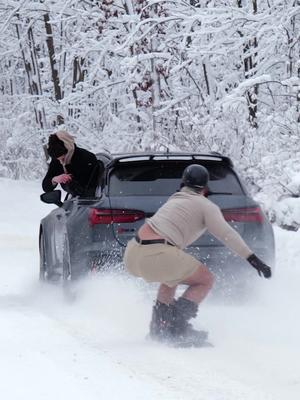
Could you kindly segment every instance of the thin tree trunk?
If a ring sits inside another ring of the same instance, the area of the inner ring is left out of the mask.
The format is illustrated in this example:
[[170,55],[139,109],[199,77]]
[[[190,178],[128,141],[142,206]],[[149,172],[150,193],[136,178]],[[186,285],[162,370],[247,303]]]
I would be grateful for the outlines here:
[[[54,92],[56,101],[58,102],[62,100],[62,96],[59,76],[57,66],[55,54],[55,49],[53,35],[52,27],[50,21],[49,14],[47,13],[48,14],[44,14],[44,19],[45,29],[47,34],[47,38],[46,40],[48,51],[50,63],[52,78],[53,83],[54,87]],[[58,124],[63,124],[64,120],[62,116],[58,114],[57,119]]]
[[[16,93],[13,92],[15,92],[14,87],[14,82],[11,76],[9,80],[10,95],[12,96]],[[11,64],[11,60],[9,60],[9,69],[10,71]]]
[[[21,37],[18,24],[16,24],[16,31],[19,42],[21,54],[24,64],[25,72],[27,77],[28,89],[29,94],[34,95],[38,95],[37,88],[33,78],[34,74],[32,65],[30,61],[28,61],[26,56],[25,51],[21,43]],[[36,122],[43,130],[43,122],[39,113],[34,103],[33,102],[33,106],[35,115]]]
[[86,72],[83,68],[82,70],[82,66],[84,63],[84,59],[83,59],[79,57],[75,57],[73,61],[73,73],[72,88],[75,89],[77,84],[84,81],[85,72]]
[[[40,73],[38,62],[38,60],[35,43],[32,27],[30,27],[28,31],[29,47],[30,47],[31,63],[33,68],[35,80],[33,82],[34,87],[35,91],[38,96],[42,96],[43,93],[42,88]],[[42,129],[46,126],[46,116],[44,107],[43,107],[37,111],[38,115],[39,124]]]
[[210,94],[210,89],[208,77],[206,65],[205,63],[202,64],[203,68],[203,71],[206,85],[207,89],[207,93],[209,97]]
[[[243,51],[245,56],[243,60],[244,60],[244,64],[245,78],[248,79],[256,74],[255,70],[257,65],[256,58],[257,60],[257,38],[255,37],[249,41],[244,45]],[[257,105],[258,89],[258,85],[253,85],[253,87],[247,91],[246,96],[248,105],[249,115],[249,119],[250,125],[254,128],[258,128],[257,117]],[[256,14],[257,12],[257,0],[252,0],[253,13]],[[243,0],[237,0],[237,4],[239,8],[243,8]],[[243,36],[243,35],[240,31],[240,35]],[[251,53],[255,50],[254,54]]]

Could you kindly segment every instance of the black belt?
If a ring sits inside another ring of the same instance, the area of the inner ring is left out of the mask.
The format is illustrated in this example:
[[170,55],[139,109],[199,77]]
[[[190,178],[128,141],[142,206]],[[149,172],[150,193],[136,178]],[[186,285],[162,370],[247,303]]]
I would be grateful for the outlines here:
[[173,246],[175,245],[165,239],[154,239],[144,240],[140,239],[138,235],[137,236],[136,234],[135,239],[138,243],[143,245],[158,244],[165,244]]

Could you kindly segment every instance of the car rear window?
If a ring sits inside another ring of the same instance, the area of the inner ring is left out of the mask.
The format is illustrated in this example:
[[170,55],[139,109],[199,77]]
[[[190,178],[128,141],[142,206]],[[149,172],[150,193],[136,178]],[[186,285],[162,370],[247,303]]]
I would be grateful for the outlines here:
[[[109,196],[169,196],[179,189],[182,175],[184,168],[191,163],[163,161],[165,162],[133,162],[119,165],[111,172],[109,182]],[[208,185],[210,191],[218,193],[239,194],[244,194],[241,186],[236,176],[230,167],[221,162],[208,161],[200,163],[208,169],[210,177]]]

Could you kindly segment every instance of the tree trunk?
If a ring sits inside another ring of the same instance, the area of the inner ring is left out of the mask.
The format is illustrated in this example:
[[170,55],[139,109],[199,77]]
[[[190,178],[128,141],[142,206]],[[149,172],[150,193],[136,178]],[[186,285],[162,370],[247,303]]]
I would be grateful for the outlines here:
[[[54,92],[56,101],[58,102],[62,99],[62,95],[59,76],[57,68],[57,66],[55,54],[55,49],[52,28],[50,21],[49,14],[44,14],[44,21],[47,38],[46,40],[48,51],[50,63],[52,79],[54,87]],[[64,123],[64,119],[61,115],[57,115],[57,122],[59,125]]]
[[[19,43],[22,59],[24,63],[24,67],[27,78],[28,90],[29,94],[37,96],[40,94],[38,90],[38,86],[35,81],[34,78],[35,74],[34,73],[34,66],[32,65],[32,61],[29,60],[26,56],[25,50],[22,44],[20,32],[18,23],[17,25],[16,23],[16,31],[19,42]],[[35,116],[36,122],[40,127],[42,130],[44,127],[44,123],[42,114],[37,110],[36,106],[33,100],[33,105]],[[29,44],[31,48],[32,44],[30,41],[30,36],[29,39]],[[32,56],[32,47],[30,50]]]
[[[245,77],[247,79],[253,77],[256,73],[255,69],[257,65],[256,58],[257,60],[257,38],[255,37],[246,42],[243,49],[244,57],[243,57]],[[253,85],[253,87],[247,91],[246,96],[247,101],[248,105],[249,115],[249,119],[250,125],[254,128],[258,128],[257,117],[257,105],[258,89],[258,85]],[[257,14],[257,0],[252,0],[253,14]],[[237,0],[238,8],[243,8],[243,0]],[[243,33],[240,32],[240,35],[243,36]]]
[[73,61],[73,73],[72,88],[75,89],[77,84],[84,81],[85,72],[86,72],[82,67],[84,64],[84,59],[80,57],[76,56]]
[[[33,30],[31,26],[28,31],[29,46],[30,48],[31,62],[33,69],[34,75],[34,79],[33,83],[35,92],[38,96],[42,96],[43,93],[42,88],[40,72],[38,61],[37,52],[33,32]],[[37,110],[39,124],[42,129],[45,128],[46,124],[46,116],[44,107],[41,107],[41,109]]]

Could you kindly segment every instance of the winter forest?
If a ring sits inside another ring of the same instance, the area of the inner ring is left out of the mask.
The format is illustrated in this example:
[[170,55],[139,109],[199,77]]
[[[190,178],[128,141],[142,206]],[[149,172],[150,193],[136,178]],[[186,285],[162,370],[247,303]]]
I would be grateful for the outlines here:
[[300,112],[300,1],[295,0],[29,0],[3,0],[0,6],[0,101],[1,105],[0,126],[0,177],[33,179],[40,178],[45,170],[45,155],[43,148],[49,135],[62,126],[76,137],[76,141],[95,152],[105,148],[113,152],[152,149],[158,150],[217,151],[230,156],[254,193],[278,199],[284,194],[299,194],[300,155],[299,136]]

